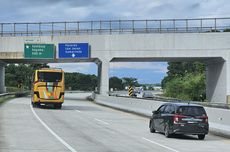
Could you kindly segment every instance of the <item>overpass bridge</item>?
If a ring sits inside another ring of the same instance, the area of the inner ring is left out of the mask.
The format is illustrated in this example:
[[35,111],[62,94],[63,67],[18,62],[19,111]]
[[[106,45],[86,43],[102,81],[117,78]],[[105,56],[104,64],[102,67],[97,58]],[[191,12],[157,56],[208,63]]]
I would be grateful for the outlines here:
[[[98,66],[99,88],[101,95],[108,95],[109,85],[109,62],[127,62],[138,61],[142,62],[157,61],[200,61],[206,64],[206,88],[207,99],[212,102],[230,103],[230,32],[230,18],[206,18],[204,19],[182,19],[160,20],[124,20],[102,21],[57,22],[21,23],[0,23],[0,92],[5,92],[4,71],[4,66],[8,63],[51,63],[74,62],[95,62]],[[90,53],[89,58],[83,59],[72,58],[64,59],[58,57],[58,43],[88,43],[90,47]],[[24,57],[24,45],[29,43],[38,44],[53,44],[57,47],[56,51],[56,56],[52,59],[29,59]]]

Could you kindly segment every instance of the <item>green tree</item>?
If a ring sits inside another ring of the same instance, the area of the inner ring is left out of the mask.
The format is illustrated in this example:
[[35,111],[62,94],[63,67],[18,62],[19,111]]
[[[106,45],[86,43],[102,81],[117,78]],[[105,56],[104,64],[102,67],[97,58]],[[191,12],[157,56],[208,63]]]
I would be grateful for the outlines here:
[[136,86],[136,87],[140,86],[140,85],[137,80],[137,78],[135,78],[129,77],[131,78],[127,77],[123,77],[122,80],[123,78],[123,85],[126,86]]
[[75,73],[65,73],[65,85],[66,89],[69,89],[71,87],[72,90],[78,90],[93,91],[97,85],[97,76],[93,75],[88,75],[80,73],[73,72]]
[[212,29],[208,31],[205,32],[219,32],[221,31],[216,29]]
[[196,101],[200,100],[204,100],[205,96],[205,66],[203,63],[199,62],[172,62],[168,63],[168,69],[167,76],[163,79],[161,84],[163,89],[164,89],[164,93],[166,96],[178,98],[186,100],[196,100]]
[[230,32],[230,29],[228,28],[226,29],[224,29],[223,32]]
[[43,63],[41,64],[29,64],[29,67],[34,71],[38,69],[45,68],[49,68],[49,65],[47,63]]
[[31,84],[31,79],[32,75],[35,70],[40,68],[43,67],[50,67],[46,64],[7,64],[6,68],[5,69],[5,74],[6,86],[15,87],[17,87],[18,83],[21,82],[22,82],[22,85],[26,88],[30,88]]
[[114,88],[115,89],[116,88],[118,90],[123,90],[124,88],[122,81],[122,79],[120,79],[117,77],[111,77],[109,80],[109,88]]

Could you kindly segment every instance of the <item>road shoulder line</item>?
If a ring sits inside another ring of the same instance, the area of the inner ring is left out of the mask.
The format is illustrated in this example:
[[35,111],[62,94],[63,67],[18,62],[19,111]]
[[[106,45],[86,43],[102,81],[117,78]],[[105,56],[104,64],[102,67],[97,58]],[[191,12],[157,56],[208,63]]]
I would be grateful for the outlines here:
[[66,142],[59,136],[50,128],[44,123],[36,113],[33,108],[31,104],[30,106],[31,110],[34,115],[37,119],[50,133],[59,141],[67,148],[72,152],[78,152]]

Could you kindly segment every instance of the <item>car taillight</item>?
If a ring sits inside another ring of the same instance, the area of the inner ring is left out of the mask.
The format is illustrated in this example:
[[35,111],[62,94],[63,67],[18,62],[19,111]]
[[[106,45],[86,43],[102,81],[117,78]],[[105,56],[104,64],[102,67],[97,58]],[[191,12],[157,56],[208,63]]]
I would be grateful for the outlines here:
[[208,123],[208,118],[209,117],[205,116],[203,117],[202,117],[204,122],[207,123]]
[[187,117],[186,116],[180,115],[174,115],[173,119],[173,123],[176,124],[183,118]]
[[179,119],[177,115],[175,115],[173,119],[174,124],[179,122]]
[[208,118],[209,117],[205,118],[205,123],[208,123]]

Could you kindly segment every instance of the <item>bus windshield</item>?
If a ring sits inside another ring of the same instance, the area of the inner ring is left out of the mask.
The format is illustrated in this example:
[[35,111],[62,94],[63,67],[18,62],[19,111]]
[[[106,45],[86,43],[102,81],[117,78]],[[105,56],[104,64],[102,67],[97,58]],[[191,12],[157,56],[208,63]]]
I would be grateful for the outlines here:
[[62,73],[60,72],[38,72],[38,81],[41,82],[60,82],[62,79]]

